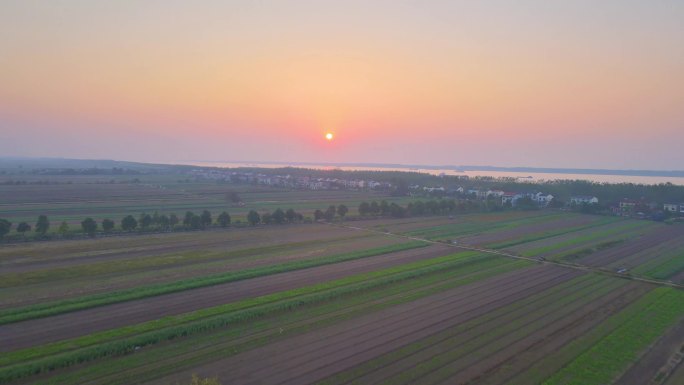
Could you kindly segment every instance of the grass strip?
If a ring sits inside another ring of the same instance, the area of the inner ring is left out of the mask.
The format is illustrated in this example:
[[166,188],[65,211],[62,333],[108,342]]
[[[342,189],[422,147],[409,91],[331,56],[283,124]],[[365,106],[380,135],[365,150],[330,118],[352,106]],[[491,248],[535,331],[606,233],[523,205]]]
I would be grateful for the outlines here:
[[[384,270],[366,273],[307,287],[281,292],[206,309],[112,330],[78,338],[69,342],[76,348],[79,344],[92,345],[84,348],[0,369],[0,383],[89,361],[102,357],[132,353],[136,348],[212,330],[237,322],[254,319],[274,312],[291,310],[306,305],[333,299],[343,295],[362,292],[368,289],[406,280],[446,269],[453,269],[478,263],[495,257],[469,252],[455,254],[407,264]],[[30,354],[43,356],[51,353],[41,349],[54,350],[57,343],[51,346],[32,348]],[[111,341],[110,339],[124,335],[125,338]],[[108,342],[98,343],[109,338]],[[20,358],[14,355],[13,360]]]
[[623,322],[620,326],[581,354],[566,366],[545,381],[543,385],[597,385],[611,383],[632,363],[638,358],[640,352],[656,340],[671,326],[684,316],[684,292],[671,288],[660,287],[655,289],[643,297],[636,303],[629,308],[638,308],[638,312],[631,311],[626,314],[632,315],[627,317],[620,314],[614,316]]
[[276,265],[260,267],[238,271],[182,280],[174,282],[158,284],[118,291],[91,295],[60,301],[55,301],[0,311],[0,325],[31,319],[44,317],[106,305],[177,292],[192,289],[237,281],[269,275],[314,267],[348,261],[427,246],[428,243],[416,241],[336,255],[328,257],[299,261],[295,261]]

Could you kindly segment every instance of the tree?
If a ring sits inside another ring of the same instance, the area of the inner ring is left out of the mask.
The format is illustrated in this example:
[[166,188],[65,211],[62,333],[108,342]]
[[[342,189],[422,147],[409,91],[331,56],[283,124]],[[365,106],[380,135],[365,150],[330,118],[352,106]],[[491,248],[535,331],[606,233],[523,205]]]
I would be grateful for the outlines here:
[[250,210],[250,211],[248,214],[247,219],[250,225],[254,226],[258,224],[259,223],[261,219],[259,214],[255,211],[254,210]]
[[81,223],[82,228],[84,232],[85,233],[91,236],[94,236],[96,231],[97,231],[97,222],[93,219],[89,217],[90,218],[87,218],[83,221]]
[[175,215],[177,214],[172,213],[169,217],[169,226],[172,228],[176,226],[179,222],[179,218]]
[[234,191],[231,191],[226,194],[226,200],[229,201],[234,204],[238,204],[242,201],[239,195]]
[[272,217],[275,222],[275,223],[280,224],[284,223],[285,219],[285,214],[282,209],[278,208],[273,212]]
[[12,223],[9,221],[4,219],[0,219],[0,239],[11,231]]
[[190,211],[186,211],[183,222],[183,225],[187,227],[191,227],[193,218],[195,215],[194,213]]
[[121,228],[125,231],[131,231],[136,229],[138,225],[138,224],[137,220],[131,215],[129,215],[122,219],[121,224]]
[[164,214],[165,215],[160,215],[157,220],[157,222],[160,228],[164,230],[166,230],[168,229],[170,224],[170,220],[168,216]]
[[391,216],[398,218],[404,217],[406,213],[405,209],[399,205],[395,203],[391,203],[393,204],[390,204],[390,209],[389,209]]
[[336,213],[336,208],[334,205],[330,205],[326,211],[325,210],[324,216],[326,220],[326,221],[331,222],[333,221]]
[[537,204],[529,197],[524,197],[516,200],[516,207],[523,210],[536,210],[539,208]]
[[203,222],[201,216],[197,215],[193,215],[191,219],[190,220],[190,228],[195,229],[199,229],[203,228]]
[[31,230],[31,226],[27,223],[26,222],[22,222],[20,223],[19,223],[16,229],[17,232],[22,234],[23,237],[25,233],[26,232]]
[[341,204],[337,207],[337,212],[343,220],[348,211],[347,205]]
[[58,229],[58,233],[63,237],[67,235],[69,231],[69,226],[66,221],[63,221],[60,225]]
[[46,234],[50,226],[50,224],[48,219],[46,215],[40,215],[37,222],[35,226],[35,232],[43,236]]
[[370,213],[374,215],[377,215],[381,213],[381,209],[377,202],[376,201],[372,201],[370,205]]
[[261,222],[264,224],[270,224],[273,222],[273,218],[271,213],[266,212],[261,215]]
[[231,222],[231,218],[229,214],[225,211],[224,210],[217,218],[217,222],[221,227],[225,228],[229,226]]
[[157,210],[156,209],[151,218],[152,220],[152,224],[157,225],[157,226],[160,225],[160,216]]
[[384,215],[388,215],[390,212],[390,207],[387,201],[383,200],[380,205],[379,210],[379,214]]
[[102,228],[105,233],[107,233],[113,230],[115,225],[114,221],[110,219],[103,219],[102,222]]
[[290,208],[285,212],[285,216],[288,222],[292,223],[293,222],[297,219],[297,213],[291,208]]
[[212,221],[212,217],[210,212],[208,210],[204,210],[201,215],[200,218],[201,228],[205,228],[211,225]]
[[324,217],[324,213],[320,209],[316,209],[314,213],[314,217],[315,221],[319,221],[323,219]]
[[359,205],[358,209],[359,215],[363,216],[368,215],[371,211],[370,206],[368,202],[363,202]]
[[150,227],[153,222],[153,221],[152,217],[148,214],[144,213],[140,215],[139,222],[141,229],[145,230],[146,229]]

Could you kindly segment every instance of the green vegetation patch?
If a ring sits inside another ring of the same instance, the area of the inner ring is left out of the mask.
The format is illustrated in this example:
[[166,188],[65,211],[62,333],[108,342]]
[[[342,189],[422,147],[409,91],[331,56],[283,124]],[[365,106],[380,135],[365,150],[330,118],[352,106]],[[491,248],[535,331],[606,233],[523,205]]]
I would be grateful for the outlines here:
[[612,323],[618,321],[621,325],[544,382],[543,385],[598,385],[611,383],[632,363],[636,360],[644,349],[659,338],[667,329],[680,320],[684,315],[684,291],[662,287],[653,290],[623,311],[605,322]]

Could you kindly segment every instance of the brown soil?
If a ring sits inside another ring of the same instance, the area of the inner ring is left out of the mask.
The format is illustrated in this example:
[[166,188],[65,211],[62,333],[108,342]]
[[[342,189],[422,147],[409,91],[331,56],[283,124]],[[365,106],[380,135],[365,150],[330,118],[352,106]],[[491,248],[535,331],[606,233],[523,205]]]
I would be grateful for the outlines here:
[[518,226],[512,229],[508,229],[491,233],[487,233],[461,238],[459,239],[465,243],[475,245],[483,245],[505,241],[520,238],[534,233],[558,230],[586,225],[596,221],[595,217],[587,216],[578,216],[580,217],[566,218],[540,223]]
[[[191,370],[205,376],[216,376],[229,383],[252,384],[291,383],[301,384],[312,383],[410,343],[471,319],[577,276],[581,273],[551,266],[537,266],[527,269],[517,270],[402,305],[340,323],[330,327],[281,341]],[[180,373],[171,377],[162,379],[155,383],[172,383],[174,379],[186,378],[190,373]]]
[[145,322],[166,316],[179,314],[277,292],[320,283],[352,275],[436,257],[453,253],[454,249],[444,246],[433,245],[426,248],[410,250],[318,267],[195,289],[64,314],[5,325],[0,328],[0,351],[10,351],[84,335],[113,328]]
[[623,258],[640,252],[668,241],[676,237],[684,236],[684,229],[677,226],[668,226],[655,229],[640,237],[628,241],[623,244],[593,253],[578,262],[590,266],[606,266],[616,262]]
[[665,366],[673,355],[684,348],[684,321],[681,321],[663,335],[657,342],[650,347],[648,351],[635,362],[633,366],[626,371],[618,380],[615,384],[622,385],[641,385],[648,384],[655,377],[659,370]]

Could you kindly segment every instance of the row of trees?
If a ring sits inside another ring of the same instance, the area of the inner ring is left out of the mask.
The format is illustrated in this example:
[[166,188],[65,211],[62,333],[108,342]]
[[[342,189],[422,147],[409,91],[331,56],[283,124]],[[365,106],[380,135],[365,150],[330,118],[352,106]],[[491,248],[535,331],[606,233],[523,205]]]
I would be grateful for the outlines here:
[[[214,219],[212,215],[207,209],[198,214],[191,211],[186,212],[182,219],[175,214],[160,214],[156,212],[152,214],[143,213],[136,218],[132,215],[128,215],[120,221],[120,230],[127,232],[138,230],[144,231],[153,230],[159,230],[166,231],[180,228],[188,230],[203,230],[213,225],[225,228],[231,225],[232,219],[229,213],[224,211]],[[292,209],[283,210],[279,208],[272,212],[260,214],[253,210],[248,213],[247,220],[250,225],[275,223],[276,224],[304,222],[303,214],[298,213]],[[104,219],[99,223],[92,218],[88,217],[80,223],[82,232],[91,236],[96,234],[100,230],[105,233],[110,233],[115,229],[116,223],[110,219]],[[46,237],[50,226],[50,222],[46,215],[41,215],[33,227],[26,222],[19,223],[16,228],[16,232],[24,236],[33,229],[37,237],[41,238]],[[10,233],[13,225],[10,221],[0,218],[0,238]],[[62,222],[56,232],[65,237],[72,232],[67,222]],[[346,214],[346,206],[339,212]]]
[[[143,213],[137,219],[131,215],[124,217],[119,224],[122,231],[147,230],[168,230],[176,228],[181,222],[176,214],[164,215],[156,212],[152,215]],[[187,229],[204,229],[212,225],[214,221],[209,211],[205,210],[200,215],[196,214],[190,211],[186,212],[182,222],[183,227]],[[33,229],[38,237],[46,237],[51,225],[47,216],[41,214],[33,227],[25,221],[17,224],[15,231],[23,236]],[[99,223],[89,216],[80,223],[82,232],[92,236],[100,229],[105,233],[111,233],[115,228],[116,224],[112,219],[106,218]],[[231,223],[231,216],[225,211],[217,216],[215,224],[221,227],[228,227]],[[0,238],[10,233],[13,225],[10,221],[0,218]],[[65,236],[71,233],[71,229],[67,221],[62,221],[57,230],[60,235]]]
[[294,223],[303,222],[304,218],[302,214],[296,212],[291,208],[284,211],[278,207],[276,210],[271,213],[266,213],[260,214],[254,210],[250,210],[247,216],[247,220],[250,225],[254,226],[261,223],[265,224],[269,224],[276,223],[274,224]]
[[405,207],[395,203],[389,203],[383,200],[379,203],[376,201],[359,203],[358,212],[361,217],[369,216],[390,216],[399,218],[409,216],[436,215],[444,215],[456,213],[462,213],[484,209],[480,202],[467,201],[463,202],[458,202],[453,199],[444,199],[434,200],[435,199],[426,201],[418,200],[408,203]]

